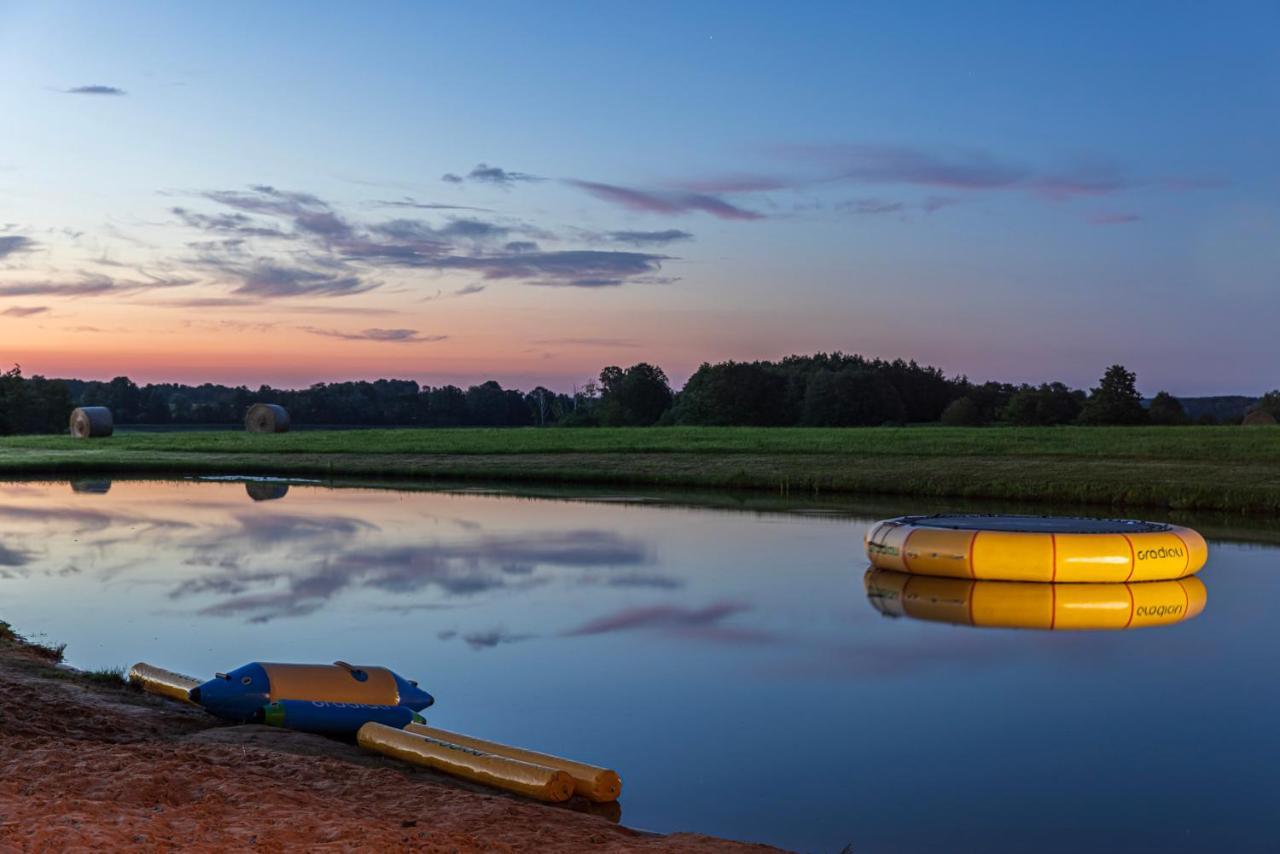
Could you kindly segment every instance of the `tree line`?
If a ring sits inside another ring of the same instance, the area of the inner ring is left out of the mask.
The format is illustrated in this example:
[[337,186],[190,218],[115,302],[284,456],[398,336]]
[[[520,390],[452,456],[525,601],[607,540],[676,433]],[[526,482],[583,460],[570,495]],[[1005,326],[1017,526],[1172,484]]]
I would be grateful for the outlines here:
[[[107,382],[23,377],[19,368],[0,375],[0,434],[62,432],[73,406],[107,405],[121,425],[225,425],[238,423],[253,402],[279,403],[289,410],[296,424],[341,426],[498,427],[557,426],[647,426],[660,425],[845,427],[939,423],[954,426],[1013,425],[1017,426],[1191,424],[1179,400],[1163,390],[1146,404],[1137,390],[1135,374],[1118,364],[1107,369],[1096,387],[1084,392],[1055,381],[1037,386],[992,382],[978,384],[911,361],[874,359],[836,352],[789,356],[777,361],[704,363],[677,393],[660,367],[648,363],[603,368],[598,378],[569,395],[539,386],[527,392],[504,388],[494,380],[463,388],[451,385],[432,387],[401,379],[316,384],[305,389],[164,383],[139,386],[125,376]],[[1280,390],[1263,396],[1254,407],[1280,419]],[[1196,423],[1218,423],[1216,416],[1205,415]]]

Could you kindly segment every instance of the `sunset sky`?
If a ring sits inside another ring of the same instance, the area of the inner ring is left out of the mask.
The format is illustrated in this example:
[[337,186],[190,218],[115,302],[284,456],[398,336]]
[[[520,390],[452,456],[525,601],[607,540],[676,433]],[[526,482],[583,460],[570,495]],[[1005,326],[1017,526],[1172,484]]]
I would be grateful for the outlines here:
[[569,390],[608,364],[659,363],[679,386],[700,362],[832,350],[917,359],[978,380],[1091,382],[1117,360],[1136,370],[1144,393],[1258,393],[1280,385],[1280,4],[1264,3],[728,3],[334,4],[0,3],[0,363],[51,376],[288,385],[383,376],[466,384],[486,379]]

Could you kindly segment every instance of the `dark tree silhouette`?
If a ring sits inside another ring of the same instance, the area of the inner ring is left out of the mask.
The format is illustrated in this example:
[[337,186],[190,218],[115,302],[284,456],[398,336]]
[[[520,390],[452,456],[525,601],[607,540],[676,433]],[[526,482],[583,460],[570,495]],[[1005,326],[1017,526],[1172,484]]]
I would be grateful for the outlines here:
[[[140,387],[126,377],[100,381],[25,379],[16,370],[0,376],[0,432],[62,432],[71,406],[102,405],[113,408],[116,424],[236,425],[252,403],[271,402],[286,406],[298,426],[535,427],[621,425],[861,426],[891,423],[1006,424],[1018,425],[1184,423],[1176,414],[1183,404],[1163,391],[1147,410],[1142,407],[1132,372],[1113,365],[1090,396],[1056,382],[1036,386],[991,382],[973,384],[966,377],[946,378],[939,369],[904,360],[889,361],[836,352],[789,356],[777,361],[703,363],[677,396],[662,369],[649,363],[606,367],[598,378],[565,395],[540,386],[525,394],[490,380],[464,390],[455,386],[427,387],[402,379],[317,384],[300,390],[163,383]],[[1280,391],[1267,394],[1256,406],[1280,415]],[[1221,403],[1242,408],[1251,399],[1222,397]],[[1217,418],[1239,424],[1240,414],[1222,414]],[[1202,400],[1193,415],[1204,424]]]
[[1073,423],[1080,415],[1084,401],[1084,393],[1071,390],[1062,383],[1054,382],[1037,387],[1023,386],[1011,396],[1002,411],[1002,420],[1016,426],[1049,426]]
[[600,374],[600,422],[607,426],[647,426],[655,424],[672,405],[673,395],[667,378],[662,369],[647,363],[639,363],[625,370],[615,366],[605,367]]
[[1148,411],[1148,417],[1151,424],[1166,426],[1178,426],[1188,424],[1189,420],[1181,403],[1173,396],[1165,391],[1160,391],[1151,402]]
[[29,379],[23,379],[20,367],[16,366],[11,370],[0,375],[0,435],[62,432],[67,430],[72,404],[70,395],[65,383],[36,376]]
[[784,376],[761,363],[731,362],[714,365],[705,363],[695,372],[679,395],[673,416],[676,423],[694,425],[716,425],[773,426],[794,422],[796,413],[787,410],[787,383]]
[[1098,388],[1093,389],[1081,412],[1081,423],[1092,425],[1135,425],[1147,422],[1147,413],[1141,403],[1141,397],[1136,389],[1136,375],[1117,363],[1107,369]]
[[805,395],[803,422],[809,426],[870,426],[888,423],[901,423],[906,410],[896,390],[885,377],[867,370],[855,368],[846,368],[839,371],[820,371],[810,379]]

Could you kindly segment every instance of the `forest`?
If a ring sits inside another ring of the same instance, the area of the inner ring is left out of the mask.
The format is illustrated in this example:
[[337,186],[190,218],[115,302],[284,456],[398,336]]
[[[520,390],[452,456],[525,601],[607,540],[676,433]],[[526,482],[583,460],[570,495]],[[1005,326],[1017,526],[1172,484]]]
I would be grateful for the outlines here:
[[62,432],[74,406],[108,406],[118,425],[238,425],[250,404],[268,401],[286,406],[298,426],[530,427],[535,426],[789,426],[844,427],[941,423],[948,426],[1161,425],[1239,423],[1247,408],[1280,417],[1280,392],[1273,391],[1254,401],[1247,398],[1209,398],[1236,401],[1223,417],[1206,405],[1193,419],[1179,399],[1164,391],[1145,401],[1136,388],[1136,376],[1121,365],[1109,366],[1096,387],[1084,392],[1056,381],[1036,386],[996,382],[972,383],[965,377],[948,377],[940,369],[902,360],[889,361],[836,352],[789,356],[777,361],[703,363],[680,391],[673,390],[663,369],[648,363],[603,368],[597,379],[570,395],[541,387],[526,391],[506,388],[491,380],[464,389],[453,385],[431,387],[400,379],[316,384],[304,389],[166,383],[139,385],[124,376],[106,382],[23,376],[18,366],[0,376],[0,434]]

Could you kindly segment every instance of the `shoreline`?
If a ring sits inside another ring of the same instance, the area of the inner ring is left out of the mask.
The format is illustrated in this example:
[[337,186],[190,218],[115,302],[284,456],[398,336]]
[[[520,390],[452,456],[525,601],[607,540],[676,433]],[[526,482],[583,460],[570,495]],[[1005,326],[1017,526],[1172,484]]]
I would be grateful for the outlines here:
[[1047,503],[1269,516],[1280,512],[1280,430],[1190,427],[1186,428],[856,428],[844,430],[774,428],[494,429],[303,431],[271,437],[237,433],[127,433],[105,440],[76,441],[63,437],[28,436],[0,438],[0,476],[26,477],[118,474],[187,476],[217,474],[376,478],[402,482],[481,481],[532,484],[739,490],[787,496],[851,495]]
[[110,674],[81,672],[60,664],[60,650],[28,642],[0,623],[0,813],[0,847],[11,850],[162,848],[237,849],[260,846],[269,849],[325,847],[329,850],[526,851],[590,849],[647,852],[773,852],[781,849],[690,833],[659,835],[629,828],[573,804],[568,808],[543,805],[383,758],[341,741],[264,726],[228,726],[198,709],[141,693]]

